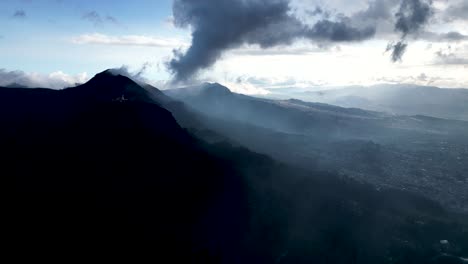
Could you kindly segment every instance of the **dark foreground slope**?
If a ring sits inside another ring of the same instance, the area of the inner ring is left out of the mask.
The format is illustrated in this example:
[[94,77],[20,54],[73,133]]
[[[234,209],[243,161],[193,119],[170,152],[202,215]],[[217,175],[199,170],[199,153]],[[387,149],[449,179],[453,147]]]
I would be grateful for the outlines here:
[[[281,165],[268,158],[225,143],[210,145],[197,140],[179,126],[172,116],[154,96],[155,91],[142,88],[127,78],[104,72],[82,86],[61,91],[16,89],[0,89],[0,119],[2,126],[0,142],[2,176],[12,182],[12,192],[7,196],[8,250],[17,258],[69,261],[79,259],[124,260],[136,262],[141,258],[163,263],[440,263],[446,259],[462,264],[461,257],[468,252],[466,218],[449,214],[431,202],[403,192],[377,192],[365,186],[318,172],[306,172]],[[449,244],[441,244],[439,240],[448,240]]]

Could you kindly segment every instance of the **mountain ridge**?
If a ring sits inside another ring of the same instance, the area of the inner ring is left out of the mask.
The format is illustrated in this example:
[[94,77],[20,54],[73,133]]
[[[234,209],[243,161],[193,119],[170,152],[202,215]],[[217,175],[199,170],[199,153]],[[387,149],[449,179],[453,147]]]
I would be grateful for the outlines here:
[[468,89],[448,89],[428,86],[408,85],[376,85],[371,87],[358,86],[344,87],[326,90],[316,91],[311,91],[288,89],[279,90],[271,89],[271,93],[268,97],[277,97],[287,99],[292,97],[310,102],[318,102],[341,106],[358,108],[375,111],[386,112],[401,115],[425,115],[447,119],[468,120],[468,107],[466,103],[468,100]]
[[[349,263],[358,259],[358,263],[423,263],[447,253],[458,257],[468,251],[465,218],[446,211],[438,204],[414,194],[388,189],[377,191],[371,187],[331,173],[294,168],[224,140],[210,144],[196,137],[178,121],[181,115],[187,119],[204,117],[192,113],[190,108],[172,100],[164,106],[140,96],[140,90],[127,100],[114,100],[130,82],[111,81],[124,87],[80,87],[57,91],[42,89],[18,90],[0,87],[0,122],[6,129],[0,131],[0,153],[3,157],[1,169],[14,182],[10,205],[14,208],[7,211],[8,225],[13,234],[5,237],[16,249],[9,251],[21,257],[26,250],[36,259],[40,257],[68,259],[78,256],[88,259],[125,260],[146,259],[175,263],[276,263],[279,257],[283,263]],[[441,235],[453,245],[442,249],[437,248]],[[94,88],[108,93],[92,93],[87,90]],[[169,106],[180,112],[172,115]]]
[[[306,168],[318,167],[342,173],[359,181],[371,183],[379,188],[388,187],[407,189],[410,185],[411,190],[438,201],[455,210],[468,211],[467,200],[464,189],[468,188],[468,178],[464,177],[468,162],[468,141],[466,137],[468,130],[468,122],[423,116],[404,116],[351,108],[346,108],[319,103],[313,103],[296,100],[273,100],[234,94],[230,96],[211,96],[186,90],[170,91],[166,92],[176,100],[181,100],[193,108],[214,119],[205,121],[206,126],[236,142],[249,147],[254,151],[269,155],[283,162]],[[433,162],[433,156],[440,157],[437,162]],[[447,188],[453,191],[446,192]]]

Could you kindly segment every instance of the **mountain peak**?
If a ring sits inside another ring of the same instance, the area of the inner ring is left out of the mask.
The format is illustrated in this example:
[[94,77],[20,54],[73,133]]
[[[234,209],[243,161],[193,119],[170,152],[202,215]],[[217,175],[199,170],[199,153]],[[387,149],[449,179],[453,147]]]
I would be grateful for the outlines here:
[[76,88],[71,88],[75,91],[85,92],[84,95],[91,96],[99,100],[118,100],[124,98],[127,100],[141,100],[146,101],[151,100],[148,91],[129,78],[125,76],[118,74],[113,73],[110,69],[97,74],[85,84],[77,86]]
[[214,95],[229,95],[233,93],[226,87],[218,83],[205,83],[201,85],[202,89],[203,92],[206,93]]
[[97,74],[87,82],[93,82],[110,81],[114,81],[119,80],[122,82],[134,82],[129,78],[127,77],[114,72],[113,71],[112,69],[108,69],[104,71]]

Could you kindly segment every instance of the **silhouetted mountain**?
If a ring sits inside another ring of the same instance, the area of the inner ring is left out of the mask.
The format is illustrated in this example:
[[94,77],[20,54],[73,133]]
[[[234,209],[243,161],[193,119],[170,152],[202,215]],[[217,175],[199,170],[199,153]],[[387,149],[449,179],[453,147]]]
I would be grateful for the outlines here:
[[193,86],[177,89],[168,89],[163,92],[169,95],[173,95],[184,99],[187,98],[187,99],[199,96],[205,97],[206,96],[216,97],[217,96],[229,96],[234,95],[228,88],[217,83],[204,83],[200,85]]
[[402,115],[423,115],[449,119],[455,119],[468,121],[468,89],[441,89],[436,87],[408,85],[375,85],[377,86],[366,87],[356,86],[320,91],[302,91],[295,89],[271,90],[272,94],[269,96],[292,98],[290,97],[312,102],[319,102],[348,107],[352,107],[378,111],[382,111]]
[[7,85],[6,88],[28,88],[25,86],[17,83],[14,83]]
[[389,190],[376,191],[368,186],[319,171],[295,169],[276,162],[270,158],[224,142],[209,144],[198,139],[179,126],[165,105],[175,108],[179,116],[204,118],[180,103],[169,100],[163,102],[156,100],[164,97],[154,88],[142,87],[125,77],[104,72],[80,86],[63,90],[0,88],[0,122],[5,129],[0,130],[0,151],[2,158],[2,175],[13,181],[13,193],[8,195],[7,226],[11,234],[7,235],[8,251],[18,258],[29,257],[34,259],[128,261],[137,262],[145,260],[168,263],[441,263],[436,259],[450,257],[458,261],[468,250],[467,222],[465,216],[448,213],[435,203],[409,193]]
[[69,253],[83,251],[91,257],[92,252],[84,249],[88,247],[104,256],[117,249],[111,257],[117,259],[121,256],[133,257],[131,252],[141,251],[148,257],[152,251],[157,253],[156,259],[172,258],[173,262],[188,261],[198,254],[194,242],[200,243],[200,251],[213,241],[222,240],[221,236],[233,237],[222,242],[234,249],[239,247],[230,242],[240,240],[235,233],[243,223],[247,210],[240,207],[245,199],[240,179],[233,170],[205,151],[200,143],[179,127],[170,113],[152,100],[152,94],[129,79],[103,72],[82,86],[58,91],[39,89],[0,89],[0,120],[6,129],[1,131],[2,170],[13,179],[15,186],[13,215],[15,243],[18,249],[44,251],[40,254],[55,255],[57,251],[65,250]]
[[[364,132],[366,138],[373,134],[377,135],[383,131],[395,130],[395,133],[403,133],[407,130],[418,130],[424,134],[431,130],[437,130],[441,133],[451,132],[465,132],[468,127],[468,123],[464,122],[448,121],[446,126],[433,125],[427,118],[418,119],[410,116],[399,116],[377,112],[366,111],[354,108],[345,108],[319,103],[310,103],[297,100],[271,100],[251,97],[238,94],[230,93],[228,89],[218,84],[204,85],[194,87],[179,89],[165,90],[167,94],[177,99],[185,101],[199,110],[207,114],[243,121],[248,121],[253,124],[267,128],[275,129],[283,132],[302,133],[322,133],[327,136],[334,135],[340,137],[344,129],[347,136],[353,134],[357,137]],[[443,119],[436,122],[444,122]],[[438,119],[431,119],[435,122]]]
[[[206,93],[207,85],[198,87],[165,91],[168,95],[183,101],[212,119],[206,120],[205,126],[257,152],[267,154],[284,162],[307,168],[313,167],[340,172],[361,181],[371,183],[380,188],[389,186],[401,189],[411,190],[443,203],[447,207],[458,210],[468,211],[468,198],[465,191],[468,187],[468,179],[465,172],[468,168],[468,122],[449,120],[423,116],[401,116],[352,108],[345,108],[319,103],[304,102],[296,99],[284,100],[269,100],[231,93]],[[212,87],[220,87],[217,83]]]

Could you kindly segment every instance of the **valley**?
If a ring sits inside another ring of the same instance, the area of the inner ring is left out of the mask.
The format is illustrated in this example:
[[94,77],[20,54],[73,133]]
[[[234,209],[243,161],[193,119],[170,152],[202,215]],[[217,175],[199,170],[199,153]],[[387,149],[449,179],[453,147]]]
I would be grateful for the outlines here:
[[306,168],[315,167],[340,173],[362,182],[373,184],[377,188],[394,188],[413,191],[435,200],[454,210],[467,212],[468,168],[468,122],[447,120],[423,116],[401,116],[357,109],[343,108],[324,104],[310,103],[297,100],[275,100],[261,99],[230,93],[227,87],[208,84],[201,87],[166,91],[171,95],[213,119],[205,118],[207,127],[253,150],[270,155],[282,161]]

